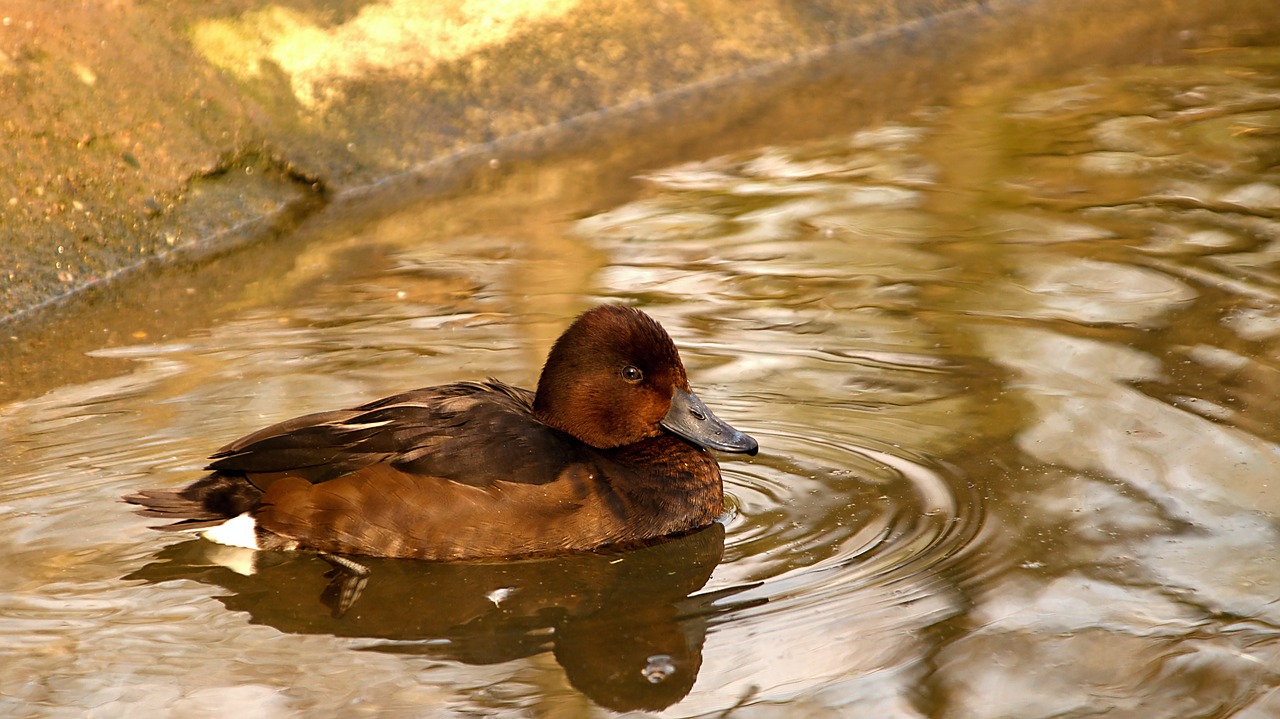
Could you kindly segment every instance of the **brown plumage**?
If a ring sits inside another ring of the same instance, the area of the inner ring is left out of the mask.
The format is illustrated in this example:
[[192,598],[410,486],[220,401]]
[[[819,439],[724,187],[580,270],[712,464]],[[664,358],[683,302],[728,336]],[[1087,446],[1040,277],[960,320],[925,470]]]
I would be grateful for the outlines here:
[[724,508],[719,465],[703,447],[755,454],[756,442],[715,417],[691,392],[676,348],[659,324],[637,309],[605,304],[580,316],[554,344],[535,393],[491,380],[418,389],[349,409],[311,414],[282,422],[239,439],[213,454],[208,476],[180,490],[143,490],[125,497],[142,515],[173,520],[164,530],[206,530],[243,514],[255,520],[255,547],[265,549],[308,549],[331,553],[443,560],[505,557],[589,549],[603,545],[643,541],[708,525]]

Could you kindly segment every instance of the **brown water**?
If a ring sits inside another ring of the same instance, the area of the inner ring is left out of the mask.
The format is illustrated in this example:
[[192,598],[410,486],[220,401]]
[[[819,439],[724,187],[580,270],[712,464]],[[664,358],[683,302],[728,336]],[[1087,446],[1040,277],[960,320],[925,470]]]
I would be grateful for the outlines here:
[[[0,407],[0,707],[6,716],[606,716],[609,709],[662,710],[670,716],[795,717],[1263,717],[1280,715],[1280,47],[1206,51],[1195,64],[1100,71],[930,110],[903,122],[651,172],[628,198],[569,219],[556,200],[573,169],[544,173],[505,194],[421,206],[318,242],[290,270],[245,291],[246,304],[191,335],[100,352],[132,370]],[[149,531],[115,497],[138,486],[177,486],[197,476],[204,456],[228,439],[298,413],[355,404],[396,390],[488,375],[531,386],[549,343],[574,313],[602,299],[638,304],[661,320],[679,343],[697,391],[718,414],[761,440],[760,456],[721,458],[734,512],[723,526],[642,551],[477,566],[376,562],[367,587],[346,614],[335,616],[325,562],[309,556],[250,556]]]

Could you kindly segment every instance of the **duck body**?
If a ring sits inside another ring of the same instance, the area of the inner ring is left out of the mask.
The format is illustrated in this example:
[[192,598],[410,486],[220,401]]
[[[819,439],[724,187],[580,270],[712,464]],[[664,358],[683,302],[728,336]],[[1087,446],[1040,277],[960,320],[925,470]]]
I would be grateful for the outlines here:
[[213,541],[264,550],[313,550],[327,553],[439,560],[498,558],[587,550],[606,545],[637,543],[706,526],[724,511],[719,465],[707,449],[755,454],[757,442],[715,417],[690,390],[675,346],[655,320],[632,308],[606,304],[581,315],[553,346],[535,393],[496,381],[464,382],[413,390],[352,408],[307,415],[276,424],[232,442],[213,455],[207,476],[180,490],[143,490],[125,497],[142,515],[175,520],[161,529],[199,531]]

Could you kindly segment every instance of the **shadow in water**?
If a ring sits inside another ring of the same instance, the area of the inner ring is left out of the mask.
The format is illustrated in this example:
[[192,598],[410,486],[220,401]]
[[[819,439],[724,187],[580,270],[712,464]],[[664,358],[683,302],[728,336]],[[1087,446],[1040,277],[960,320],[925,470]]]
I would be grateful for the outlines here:
[[189,578],[231,591],[218,599],[230,609],[247,613],[253,623],[272,626],[284,632],[382,639],[365,650],[429,656],[473,664],[496,664],[552,650],[572,685],[599,704],[617,711],[662,709],[682,699],[690,690],[701,666],[703,642],[712,616],[753,602],[724,602],[751,585],[698,594],[720,561],[724,550],[724,527],[718,523],[698,532],[631,551],[594,553],[506,562],[439,563],[360,558],[369,571],[352,599],[357,583],[350,573],[310,554],[260,553],[223,547],[199,539],[171,546],[157,554],[157,560],[125,577],[154,583]]

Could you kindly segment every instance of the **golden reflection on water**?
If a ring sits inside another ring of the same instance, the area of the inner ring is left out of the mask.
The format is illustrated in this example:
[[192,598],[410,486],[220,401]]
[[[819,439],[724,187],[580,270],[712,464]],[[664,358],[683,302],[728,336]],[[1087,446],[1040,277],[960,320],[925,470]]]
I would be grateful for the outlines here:
[[[279,301],[235,311],[200,334],[103,352],[134,367],[132,373],[66,387],[0,410],[10,449],[0,460],[0,612],[6,664],[0,694],[23,706],[182,714],[216,706],[282,713],[605,713],[596,706],[661,708],[676,716],[1268,716],[1278,710],[1280,447],[1280,49],[1258,48],[1207,54],[1201,64],[1080,74],[1057,85],[973,97],[904,121],[795,147],[776,147],[649,172],[640,196],[604,209],[574,200],[575,173],[530,175],[499,200],[484,195],[418,207],[350,229],[261,287]],[[273,557],[253,576],[242,565],[149,533],[113,499],[134,486],[188,482],[215,446],[270,422],[411,387],[490,375],[531,386],[550,342],[572,314],[601,299],[639,303],[663,322],[681,347],[694,386],[719,415],[761,438],[761,455],[722,461],[733,507],[722,536],[698,535],[627,558],[593,556],[539,564],[448,567],[388,563],[343,617],[325,607],[326,568],[315,558]]]

